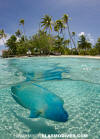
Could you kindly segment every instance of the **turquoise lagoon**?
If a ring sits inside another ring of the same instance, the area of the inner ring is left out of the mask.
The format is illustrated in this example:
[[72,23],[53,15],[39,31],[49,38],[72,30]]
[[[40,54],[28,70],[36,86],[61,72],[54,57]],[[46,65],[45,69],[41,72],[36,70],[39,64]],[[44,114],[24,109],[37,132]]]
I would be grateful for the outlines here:
[[[5,139],[3,138],[11,139],[24,137],[22,138],[32,138],[36,139],[41,138],[40,134],[47,134],[45,135],[54,134],[87,134],[90,139],[100,139],[100,60],[83,58],[66,58],[60,57],[62,58],[52,57],[36,57],[32,58],[18,58],[4,59],[0,59],[0,139]],[[40,85],[61,97],[64,101],[64,107],[67,111],[69,115],[69,119],[67,122],[63,123],[56,122],[49,120],[41,118],[33,119],[28,118],[30,112],[26,109],[17,104],[14,100],[11,95],[11,86],[15,85],[22,82],[27,80],[35,82],[36,84]]]

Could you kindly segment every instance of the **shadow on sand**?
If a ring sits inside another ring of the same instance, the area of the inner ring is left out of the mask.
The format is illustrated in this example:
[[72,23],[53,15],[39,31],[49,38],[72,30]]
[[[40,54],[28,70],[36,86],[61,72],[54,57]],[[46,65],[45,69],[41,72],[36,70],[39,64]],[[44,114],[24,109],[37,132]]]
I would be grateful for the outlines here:
[[40,134],[38,133],[45,134],[57,134],[58,133],[53,126],[48,126],[45,121],[46,120],[40,119],[39,119],[36,121],[32,121],[32,119],[27,119],[19,116],[13,111],[14,116],[21,122],[30,129],[30,132],[29,133],[25,132],[27,133],[24,132],[23,134]]

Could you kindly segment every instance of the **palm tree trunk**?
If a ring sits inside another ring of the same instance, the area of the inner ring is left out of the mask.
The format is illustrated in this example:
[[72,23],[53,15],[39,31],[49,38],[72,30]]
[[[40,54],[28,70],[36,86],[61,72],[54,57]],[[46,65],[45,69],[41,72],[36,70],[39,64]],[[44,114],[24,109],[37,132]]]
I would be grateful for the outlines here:
[[50,34],[50,27],[49,29],[49,36]]
[[24,38],[25,41],[25,29],[23,24],[23,28]]
[[70,45],[72,50],[72,44],[70,40]]
[[76,46],[71,34],[70,31],[68,23],[67,22],[68,32],[69,36],[71,41],[72,39],[72,42],[75,48],[76,48]]

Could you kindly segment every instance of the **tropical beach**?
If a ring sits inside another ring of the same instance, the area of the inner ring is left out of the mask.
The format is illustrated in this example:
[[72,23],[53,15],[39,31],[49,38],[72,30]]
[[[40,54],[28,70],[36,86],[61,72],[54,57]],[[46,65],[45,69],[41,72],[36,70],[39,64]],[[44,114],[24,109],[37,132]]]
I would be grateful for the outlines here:
[[[93,39],[91,42],[91,38],[89,38],[90,35],[89,34],[87,35],[83,32],[82,31],[79,35],[78,33],[78,37],[76,40],[76,32],[71,31],[70,28],[71,16],[70,18],[68,14],[64,14],[60,19],[54,20],[53,21],[53,17],[47,14],[45,14],[41,19],[40,24],[39,22],[39,27],[37,31],[34,35],[30,36],[27,36],[25,30],[25,21],[24,19],[20,19],[19,21],[19,25],[20,29],[18,28],[16,32],[13,34],[9,36],[6,34],[4,29],[0,29],[0,38],[3,43],[5,46],[6,50],[3,50],[2,52],[2,56],[3,58],[21,56],[39,56],[58,55],[83,55],[96,56],[100,55],[100,36],[95,43],[94,43]],[[67,35],[67,40],[66,38]]]
[[52,139],[54,138],[59,139],[63,138],[82,139],[84,138],[89,139],[100,139],[100,33],[99,29],[100,21],[99,16],[100,8],[100,2],[97,0],[91,0],[91,3],[87,0],[82,1],[76,0],[67,0],[58,1],[54,0],[48,1],[43,0],[43,1],[38,0],[33,2],[32,0],[28,1],[23,0],[21,1],[10,1],[0,0],[0,76],[0,139],[19,139],[23,138],[28,139],[42,139],[48,138]]
[[[79,37],[76,41],[76,33],[70,31],[69,22],[70,22],[70,18],[68,14],[64,14],[61,18],[56,20],[57,21],[52,20],[52,16],[50,16],[47,14],[45,14],[44,17],[41,18],[41,22],[39,24],[39,28],[35,34],[31,36],[27,36],[25,33],[25,29],[24,27],[25,23],[24,19],[20,19],[19,22],[19,27],[20,25],[22,29],[17,29],[17,31],[8,38],[10,39],[7,39],[7,35],[3,29],[0,30],[0,38],[3,42],[5,46],[7,49],[2,51],[2,56],[3,58],[21,56],[37,56],[42,55],[40,56],[57,55],[91,55],[93,56],[100,55],[100,38],[97,39],[97,43],[96,41],[94,45],[84,32],[79,33]],[[68,35],[68,37],[66,40],[66,35]],[[4,40],[5,38],[6,40],[6,43]]]

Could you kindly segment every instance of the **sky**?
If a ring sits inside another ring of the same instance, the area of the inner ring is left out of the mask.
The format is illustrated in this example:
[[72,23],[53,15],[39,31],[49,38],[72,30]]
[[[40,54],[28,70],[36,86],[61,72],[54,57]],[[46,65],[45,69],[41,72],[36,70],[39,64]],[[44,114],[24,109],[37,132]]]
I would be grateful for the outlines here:
[[[41,17],[42,17],[46,14],[48,14],[53,17],[53,20],[60,19],[65,13],[69,15],[72,19],[69,24],[70,24],[70,29],[72,32],[76,32],[76,34],[78,34],[85,33],[91,41],[91,42],[95,43],[98,37],[100,37],[100,0],[0,0],[0,29],[3,28],[8,35],[9,36],[15,32],[19,27],[19,20],[23,18],[25,21],[25,31],[28,36],[32,35],[33,34],[38,30],[40,21],[41,21]],[[0,40],[0,50],[4,48],[2,40]]]

